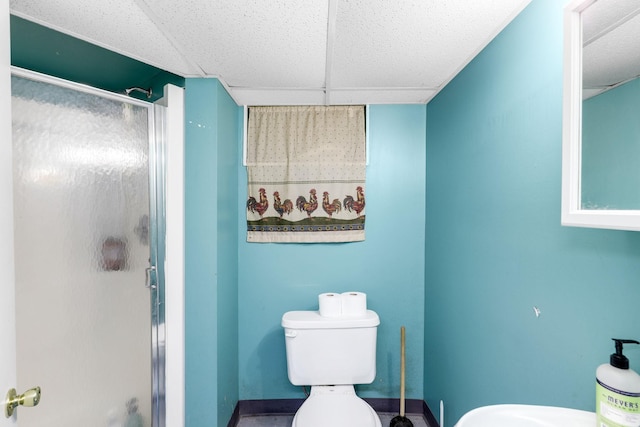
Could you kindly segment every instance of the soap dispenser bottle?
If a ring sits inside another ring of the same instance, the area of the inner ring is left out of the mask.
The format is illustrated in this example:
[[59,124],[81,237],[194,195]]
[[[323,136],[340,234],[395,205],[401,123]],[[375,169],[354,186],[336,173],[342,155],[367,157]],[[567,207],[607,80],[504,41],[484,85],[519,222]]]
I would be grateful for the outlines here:
[[640,375],[629,368],[629,359],[623,355],[623,344],[640,344],[640,342],[633,340],[614,338],[616,352],[610,356],[610,363],[600,365],[596,372],[596,413],[599,427],[640,427]]

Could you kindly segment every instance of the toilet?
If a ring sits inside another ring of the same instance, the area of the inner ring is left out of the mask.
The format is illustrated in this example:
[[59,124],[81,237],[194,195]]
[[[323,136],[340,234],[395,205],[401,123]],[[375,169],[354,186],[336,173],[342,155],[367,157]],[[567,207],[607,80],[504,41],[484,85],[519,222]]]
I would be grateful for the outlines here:
[[354,385],[373,383],[376,373],[376,350],[377,328],[380,322],[378,315],[373,311],[367,310],[357,316],[346,316],[328,317],[320,315],[320,311],[290,311],[283,315],[281,324],[284,329],[286,350],[288,377],[292,385],[311,386],[311,393],[296,413],[291,427],[381,427],[380,418],[370,405],[356,395]]

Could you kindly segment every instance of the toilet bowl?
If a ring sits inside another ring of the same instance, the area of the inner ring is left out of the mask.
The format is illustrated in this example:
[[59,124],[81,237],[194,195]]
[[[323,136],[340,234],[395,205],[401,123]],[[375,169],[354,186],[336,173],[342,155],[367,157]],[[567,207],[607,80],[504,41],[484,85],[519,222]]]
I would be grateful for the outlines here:
[[375,411],[362,399],[356,395],[354,384],[369,384],[375,380],[376,366],[376,350],[377,328],[380,322],[378,315],[369,309],[361,315],[344,317],[322,317],[318,311],[292,311],[284,314],[282,320],[284,330],[287,361],[287,371],[290,382],[295,385],[311,386],[311,392],[294,417],[292,427],[381,427],[381,422]]
[[292,427],[381,427],[381,421],[377,414],[369,404],[356,395],[354,386],[313,386],[310,395],[296,413],[293,420]]

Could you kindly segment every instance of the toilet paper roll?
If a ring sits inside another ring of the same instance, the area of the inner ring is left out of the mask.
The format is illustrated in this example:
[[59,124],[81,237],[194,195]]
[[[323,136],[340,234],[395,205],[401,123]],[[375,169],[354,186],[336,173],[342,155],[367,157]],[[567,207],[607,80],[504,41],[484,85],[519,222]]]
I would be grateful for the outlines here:
[[341,294],[342,300],[342,312],[343,316],[348,316],[352,317],[357,316],[362,316],[366,314],[367,309],[366,294],[361,292],[346,292]]
[[341,294],[335,293],[323,293],[318,296],[319,304],[319,314],[324,317],[340,317],[342,314],[342,298]]

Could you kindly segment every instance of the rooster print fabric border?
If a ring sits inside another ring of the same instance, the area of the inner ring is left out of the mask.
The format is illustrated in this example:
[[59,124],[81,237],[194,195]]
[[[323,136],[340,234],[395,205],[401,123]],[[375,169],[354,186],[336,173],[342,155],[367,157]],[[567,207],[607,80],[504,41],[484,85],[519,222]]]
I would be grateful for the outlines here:
[[[364,183],[350,185],[331,183],[317,183],[294,184],[288,183],[269,185],[262,183],[254,185],[256,197],[250,196],[247,202],[247,241],[252,242],[343,242],[362,241],[365,237],[365,202]],[[339,194],[338,198],[331,196]]]
[[345,242],[362,241],[365,237],[365,174],[364,107],[251,107],[250,112],[247,151],[248,195],[246,204],[247,214],[247,242]]

